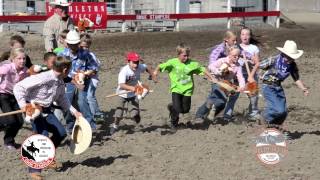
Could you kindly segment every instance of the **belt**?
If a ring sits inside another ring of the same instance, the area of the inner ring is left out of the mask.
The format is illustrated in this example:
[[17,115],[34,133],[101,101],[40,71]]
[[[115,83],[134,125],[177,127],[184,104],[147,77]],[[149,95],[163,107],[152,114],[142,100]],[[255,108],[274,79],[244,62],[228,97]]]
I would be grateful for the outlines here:
[[263,84],[272,85],[277,86],[281,86],[281,81],[271,81],[263,80]]

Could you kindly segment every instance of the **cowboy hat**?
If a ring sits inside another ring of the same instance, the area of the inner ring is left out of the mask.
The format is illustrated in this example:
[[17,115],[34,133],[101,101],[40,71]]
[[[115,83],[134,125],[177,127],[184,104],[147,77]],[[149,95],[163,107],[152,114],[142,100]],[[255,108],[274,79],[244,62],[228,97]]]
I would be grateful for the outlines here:
[[69,6],[72,4],[67,2],[69,1],[67,0],[54,0],[49,3],[51,5],[57,6],[55,5],[60,6],[65,6],[63,7]]
[[92,130],[90,125],[86,119],[85,119],[81,116],[76,122],[73,129],[71,137],[72,139],[70,146],[70,149],[73,154],[80,154],[84,152],[90,145],[92,137]]
[[285,54],[293,59],[297,59],[303,54],[303,50],[299,50],[297,49],[297,45],[294,41],[288,40],[285,43],[283,48],[281,47],[277,47],[278,50]]
[[71,30],[71,32],[70,30],[66,36],[66,37],[65,41],[69,44],[78,44],[80,41],[80,37],[79,33],[75,30]]

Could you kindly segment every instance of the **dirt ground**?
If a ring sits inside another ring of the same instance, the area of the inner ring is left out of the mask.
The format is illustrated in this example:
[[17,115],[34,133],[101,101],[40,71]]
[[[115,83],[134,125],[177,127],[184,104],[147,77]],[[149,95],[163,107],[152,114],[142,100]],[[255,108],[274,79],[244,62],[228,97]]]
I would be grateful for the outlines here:
[[[286,123],[290,138],[288,146],[288,155],[276,167],[268,168],[258,161],[255,155],[253,139],[257,128],[248,125],[242,115],[249,102],[245,95],[241,95],[236,107],[237,119],[235,123],[224,124],[220,122],[179,129],[177,133],[173,134],[166,133],[166,123],[168,119],[168,113],[166,106],[171,100],[168,77],[165,73],[160,75],[160,82],[156,84],[147,80],[146,74],[142,76],[143,81],[151,86],[154,92],[141,102],[142,128],[140,132],[132,132],[133,123],[129,120],[122,121],[122,130],[111,137],[107,136],[115,107],[116,98],[105,99],[106,95],[114,93],[117,85],[117,78],[120,67],[125,65],[124,55],[128,51],[136,51],[140,53],[146,63],[154,67],[161,62],[175,56],[175,46],[182,41],[192,46],[191,56],[206,66],[211,48],[216,44],[221,42],[223,31],[189,32],[146,33],[110,34],[93,34],[94,40],[92,49],[102,61],[103,65],[100,75],[101,83],[97,91],[98,100],[101,108],[108,116],[103,123],[99,123],[98,130],[94,135],[92,146],[81,155],[71,155],[67,145],[60,146],[56,151],[58,161],[62,162],[63,166],[60,172],[44,171],[43,175],[48,179],[95,179],[130,180],[177,180],[238,179],[259,180],[268,179],[281,180],[320,179],[320,122],[320,106],[319,81],[320,71],[319,26],[293,26],[289,25],[280,29],[273,29],[253,30],[260,41],[261,58],[265,58],[278,52],[275,47],[283,46],[284,41],[288,39],[296,41],[299,49],[303,49],[306,53],[296,62],[300,68],[301,78],[310,89],[310,96],[304,97],[302,92],[297,88],[290,77],[284,84],[288,106],[290,111]],[[26,167],[20,159],[19,152],[9,151],[3,147],[3,132],[0,132],[0,171],[1,179],[28,179]],[[181,123],[191,120],[199,106],[204,102],[210,89],[210,83],[197,75],[195,79],[195,87],[190,114],[181,118]],[[44,45],[41,35],[24,35],[27,42],[26,46],[31,57],[36,63],[41,60],[44,50]],[[30,125],[24,125],[15,140],[20,143],[30,134]],[[4,33],[0,35],[2,40],[0,47],[1,51],[5,51],[10,33]],[[264,101],[261,96],[259,106],[263,110]]]

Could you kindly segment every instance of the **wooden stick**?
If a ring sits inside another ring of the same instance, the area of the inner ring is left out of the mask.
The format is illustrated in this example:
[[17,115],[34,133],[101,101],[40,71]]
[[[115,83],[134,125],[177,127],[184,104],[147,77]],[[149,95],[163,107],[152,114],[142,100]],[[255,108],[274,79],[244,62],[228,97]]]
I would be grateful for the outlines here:
[[0,116],[1,117],[12,115],[16,114],[23,113],[26,111],[24,110],[15,110],[17,111],[13,111],[5,113],[1,113]]
[[127,91],[125,92],[112,94],[105,97],[108,98],[120,95],[126,94],[132,91]]
[[[127,91],[125,92],[117,93],[106,96],[106,98],[114,97],[120,95],[126,94],[130,92],[133,92],[131,91]],[[149,90],[150,93],[154,92],[152,91],[154,90]]]

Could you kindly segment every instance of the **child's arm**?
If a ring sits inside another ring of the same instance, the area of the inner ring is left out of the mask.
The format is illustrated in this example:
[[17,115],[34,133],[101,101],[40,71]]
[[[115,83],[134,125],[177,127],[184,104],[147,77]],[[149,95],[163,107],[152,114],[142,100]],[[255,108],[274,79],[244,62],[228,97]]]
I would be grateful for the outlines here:
[[309,94],[309,92],[307,86],[306,88],[304,84],[301,80],[297,80],[296,82],[295,80],[296,85],[302,90],[305,96],[308,96]]
[[205,69],[204,73],[205,75],[209,80],[210,81],[214,83],[217,82],[217,79],[212,76],[210,72],[206,69]]
[[251,72],[248,77],[248,82],[255,82],[254,76],[259,68],[260,64],[259,54],[255,54],[252,58],[254,62],[254,66]]
[[153,74],[156,78],[160,70],[160,66],[158,65],[153,72]]
[[298,87],[299,88],[303,91],[303,92],[306,97],[309,93],[308,89],[300,79],[298,68],[295,62],[293,64],[293,70],[291,71],[291,75],[293,79]]
[[125,90],[134,92],[135,91],[135,87],[133,86],[128,85],[124,83],[120,83],[122,84],[119,84],[120,88]]
[[157,81],[156,77],[153,72],[155,71],[153,71],[151,66],[147,66],[146,71],[154,82],[158,82]]

